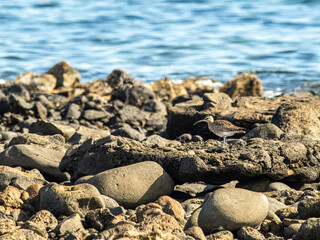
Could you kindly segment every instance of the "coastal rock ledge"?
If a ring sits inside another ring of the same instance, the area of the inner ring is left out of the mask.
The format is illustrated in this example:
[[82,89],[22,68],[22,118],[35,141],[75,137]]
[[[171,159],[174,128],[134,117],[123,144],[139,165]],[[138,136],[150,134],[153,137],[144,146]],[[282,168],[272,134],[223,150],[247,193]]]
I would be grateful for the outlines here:
[[[0,239],[75,239],[86,240],[111,239],[133,240],[166,239],[198,240],[213,239],[265,239],[269,240],[300,239],[319,239],[320,219],[320,96],[311,92],[296,93],[269,98],[263,96],[262,80],[249,73],[243,74],[223,84],[211,78],[190,77],[177,84],[166,78],[154,82],[149,86],[134,78],[123,70],[117,69],[105,78],[84,84],[80,83],[80,72],[74,69],[66,62],[60,62],[43,74],[29,73],[22,74],[13,82],[0,84]],[[211,114],[214,120],[226,120],[244,130],[227,138],[228,146],[222,149],[220,139],[208,129],[207,123],[193,124]]]

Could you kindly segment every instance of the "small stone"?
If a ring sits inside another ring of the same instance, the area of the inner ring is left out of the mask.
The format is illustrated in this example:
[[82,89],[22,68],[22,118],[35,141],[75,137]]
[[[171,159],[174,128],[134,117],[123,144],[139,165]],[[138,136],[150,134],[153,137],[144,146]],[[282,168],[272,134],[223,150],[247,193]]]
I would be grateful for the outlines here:
[[68,108],[66,112],[64,117],[66,118],[64,119],[79,119],[81,115],[80,108],[80,106],[74,103],[71,103]]
[[272,182],[274,183],[270,183],[268,187],[267,191],[279,191],[288,189],[292,189],[289,186],[283,183],[279,182]]
[[115,136],[120,136],[130,138],[139,141],[141,141],[145,139],[145,135],[137,130],[133,129],[130,125],[126,124],[124,124],[124,126],[115,130],[110,133]]
[[25,86],[26,88],[30,90],[43,92],[48,93],[52,93],[52,92],[56,86],[57,79],[52,75],[50,74],[38,74],[30,72],[26,72],[18,76],[14,81],[15,84],[21,84]]
[[19,208],[23,204],[23,200],[21,198],[21,191],[18,189],[12,186],[8,186],[1,194],[0,192],[0,204],[7,207]]
[[234,237],[231,231],[225,230],[223,231],[219,231],[217,232],[206,236],[207,240],[234,240]]
[[292,224],[285,228],[284,230],[284,234],[286,239],[292,238],[293,236],[297,234],[302,224],[300,223],[294,223],[296,224]]
[[266,123],[254,128],[255,129],[250,130],[246,135],[241,138],[247,140],[254,138],[271,139],[280,139],[280,138],[283,133],[283,132],[280,128],[275,125],[271,123]]
[[207,239],[204,234],[201,228],[197,226],[192,226],[194,227],[191,227],[184,231],[187,235],[192,237],[196,240],[205,240]]
[[275,212],[280,209],[288,207],[283,203],[274,198],[268,197],[269,205],[269,210],[270,210],[274,212]]
[[37,240],[45,240],[48,238],[40,236],[39,234],[32,230],[26,229],[19,229],[12,232],[10,232],[0,236],[0,240],[10,240],[23,239],[30,240],[28,239]]
[[245,226],[238,230],[237,235],[238,238],[242,240],[265,240],[265,239],[264,235],[257,230],[251,227],[247,226]]
[[62,236],[66,235],[70,233],[74,233],[75,232],[84,230],[84,228],[82,224],[81,219],[79,214],[75,213],[68,217],[58,224],[54,231],[55,231],[58,236]]
[[5,131],[7,132],[1,132],[0,134],[2,138],[2,140],[9,141],[18,136],[19,135],[15,132],[9,131]]
[[185,212],[180,203],[177,201],[168,196],[161,196],[161,197],[157,199],[156,203],[163,207],[162,208],[163,212],[164,212],[175,217],[180,223],[183,223],[185,220]]
[[278,217],[282,220],[285,218],[293,218],[293,219],[298,217],[299,215],[297,207],[288,207],[280,209],[275,212]]
[[35,104],[35,107],[36,113],[39,117],[39,118],[43,120],[46,119],[47,115],[47,110],[45,106],[39,101],[38,100]]
[[92,109],[88,109],[83,112],[83,118],[89,121],[94,121],[104,118],[109,117],[107,118],[111,118],[112,115],[108,112],[99,110]]
[[219,189],[212,193],[204,203],[201,211],[199,215],[199,225],[203,230],[205,234],[211,233],[212,229],[222,227],[228,230],[236,230],[244,226],[250,226],[254,227],[264,220],[268,213],[268,198],[262,194],[243,189],[231,188],[227,188],[225,189]]
[[7,233],[12,232],[17,229],[15,221],[11,219],[0,218],[0,235],[6,234]]

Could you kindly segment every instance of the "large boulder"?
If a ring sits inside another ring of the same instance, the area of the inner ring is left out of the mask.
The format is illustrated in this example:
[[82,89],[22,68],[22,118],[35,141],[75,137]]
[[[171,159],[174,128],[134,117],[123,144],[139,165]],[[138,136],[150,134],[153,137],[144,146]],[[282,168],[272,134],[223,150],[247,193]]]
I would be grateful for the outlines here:
[[56,65],[49,69],[47,73],[50,74],[52,74],[57,80],[56,88],[63,87],[73,87],[79,84],[80,82],[81,77],[79,72],[71,67],[70,64],[64,61],[57,63]]
[[276,125],[285,132],[296,134],[305,135],[312,135],[315,139],[320,140],[320,98],[304,98],[299,101],[299,99],[294,102],[290,102],[281,104],[274,115],[272,119],[272,123]]
[[53,75],[49,74],[38,74],[30,72],[26,72],[18,76],[14,81],[15,84],[21,84],[31,91],[37,91],[47,93],[52,93],[56,86],[57,80]]
[[198,223],[206,235],[209,234],[214,229],[221,227],[227,230],[233,231],[245,226],[250,226],[255,227],[265,219],[268,213],[268,200],[266,196],[262,194],[243,189],[231,188],[227,188],[223,189],[218,189],[210,195],[204,203],[198,217]]
[[26,169],[32,169],[36,168],[43,174],[51,178],[58,181],[63,181],[68,180],[67,174],[60,172],[59,167],[60,162],[65,153],[65,150],[56,150],[48,149],[34,145],[28,145],[22,144],[20,145],[15,145],[10,147],[3,152],[0,153],[0,164],[13,167],[18,166],[22,167]]
[[105,207],[105,203],[103,198],[95,187],[90,184],[82,184],[71,186],[66,186],[55,184],[48,184],[40,189],[39,194],[39,205],[40,209],[48,210],[49,211],[56,216],[65,215],[69,216],[77,212],[81,217],[84,217],[88,211],[96,209]]
[[244,73],[243,74],[232,79],[225,83],[220,89],[220,91],[225,93],[229,95],[233,99],[240,96],[256,96],[261,97],[263,94],[262,82],[261,81],[258,77],[252,74]]
[[121,205],[132,208],[144,203],[156,200],[160,196],[169,194],[173,191],[174,185],[174,181],[163,169],[158,163],[149,161],[134,164],[127,166],[111,169],[98,174],[87,180],[86,182],[95,186],[101,193],[114,199]]

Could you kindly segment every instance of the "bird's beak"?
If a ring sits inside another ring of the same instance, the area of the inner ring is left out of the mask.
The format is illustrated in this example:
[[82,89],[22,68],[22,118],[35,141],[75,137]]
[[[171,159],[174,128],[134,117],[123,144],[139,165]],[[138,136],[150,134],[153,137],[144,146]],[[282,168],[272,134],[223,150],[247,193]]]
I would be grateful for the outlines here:
[[193,126],[199,123],[200,122],[208,122],[204,119],[200,120],[194,123]]

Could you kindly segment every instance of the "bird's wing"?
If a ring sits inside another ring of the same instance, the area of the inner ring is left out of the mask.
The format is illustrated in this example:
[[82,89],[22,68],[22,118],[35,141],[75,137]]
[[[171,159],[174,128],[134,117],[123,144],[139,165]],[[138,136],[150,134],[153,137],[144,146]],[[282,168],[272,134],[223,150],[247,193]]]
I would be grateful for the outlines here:
[[216,125],[220,125],[219,126],[230,130],[239,131],[244,131],[244,129],[240,127],[234,125],[228,121],[224,120],[217,120],[214,122]]

